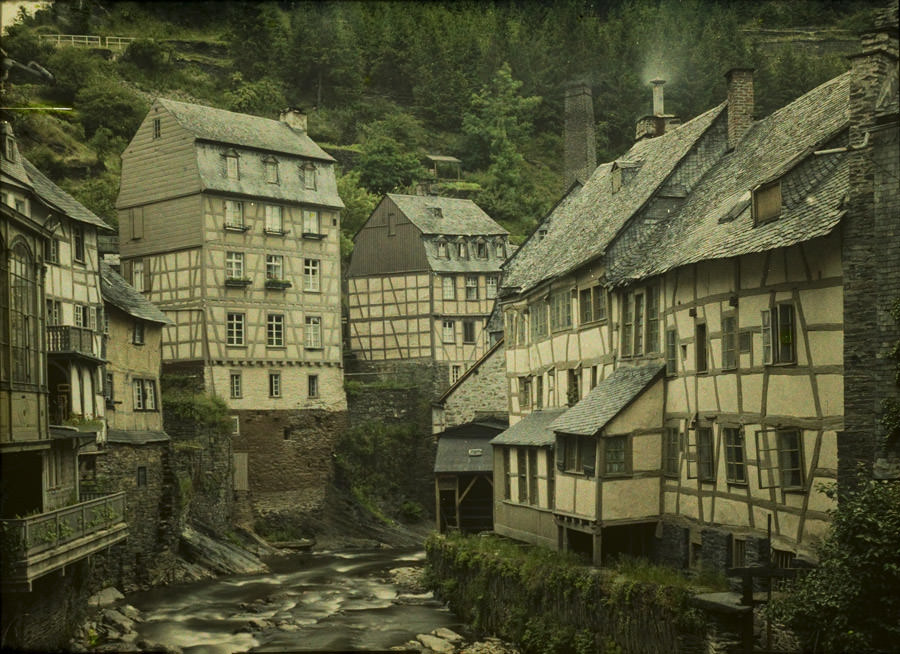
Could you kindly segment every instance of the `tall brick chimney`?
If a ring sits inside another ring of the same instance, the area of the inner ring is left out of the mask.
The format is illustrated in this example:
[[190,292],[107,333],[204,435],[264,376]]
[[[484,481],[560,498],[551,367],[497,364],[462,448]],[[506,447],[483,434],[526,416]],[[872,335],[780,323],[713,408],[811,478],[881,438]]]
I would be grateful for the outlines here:
[[595,128],[591,88],[585,82],[578,82],[571,85],[566,89],[564,106],[565,114],[565,182],[567,188],[578,179],[585,179],[593,173],[597,164]]
[[728,150],[733,149],[754,122],[754,85],[753,78],[754,68],[733,68],[726,73],[727,87],[728,133]]
[[900,285],[900,183],[897,178],[900,167],[898,88],[898,3],[894,0],[886,9],[875,12],[874,29],[861,35],[861,52],[852,57],[849,100],[849,190],[845,207],[846,213],[841,222],[843,287],[843,310],[844,430],[838,434],[838,489],[853,488],[857,464],[864,463],[875,478],[900,479],[900,442],[884,440],[885,430],[880,421],[888,401],[900,402],[900,389],[895,381],[896,363],[891,357],[891,347],[900,337],[900,329],[889,313]]

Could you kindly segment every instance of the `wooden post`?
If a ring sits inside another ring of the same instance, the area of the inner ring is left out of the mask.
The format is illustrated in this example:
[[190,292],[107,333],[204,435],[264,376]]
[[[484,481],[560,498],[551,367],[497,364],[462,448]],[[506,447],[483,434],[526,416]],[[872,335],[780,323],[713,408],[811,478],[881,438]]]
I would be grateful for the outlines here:
[[435,476],[435,488],[436,528],[439,533],[442,533],[441,524],[441,514],[439,480],[437,476]]

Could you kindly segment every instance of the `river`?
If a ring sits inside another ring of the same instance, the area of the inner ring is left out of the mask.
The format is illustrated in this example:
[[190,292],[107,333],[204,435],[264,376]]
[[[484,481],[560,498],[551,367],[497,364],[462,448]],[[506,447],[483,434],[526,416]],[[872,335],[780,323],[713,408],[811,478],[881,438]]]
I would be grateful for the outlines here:
[[440,603],[427,596],[407,595],[391,581],[389,571],[393,568],[424,565],[423,551],[369,550],[348,552],[323,552],[294,555],[267,561],[272,571],[268,574],[238,576],[164,587],[130,595],[126,600],[142,612],[144,621],[135,626],[141,638],[169,646],[177,646],[187,654],[239,652],[312,651],[352,651],[383,650],[406,642],[442,626],[461,631],[460,621]]

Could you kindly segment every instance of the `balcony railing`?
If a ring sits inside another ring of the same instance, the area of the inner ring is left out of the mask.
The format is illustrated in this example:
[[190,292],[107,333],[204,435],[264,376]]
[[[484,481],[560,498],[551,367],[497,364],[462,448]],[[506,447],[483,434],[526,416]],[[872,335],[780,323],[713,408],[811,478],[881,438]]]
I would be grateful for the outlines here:
[[79,327],[54,325],[47,327],[48,352],[53,353],[79,353],[97,357],[95,342],[95,331]]
[[123,491],[52,511],[22,518],[0,520],[2,530],[3,584],[30,584],[35,578],[76,561],[124,539],[128,533],[125,521],[125,492]]

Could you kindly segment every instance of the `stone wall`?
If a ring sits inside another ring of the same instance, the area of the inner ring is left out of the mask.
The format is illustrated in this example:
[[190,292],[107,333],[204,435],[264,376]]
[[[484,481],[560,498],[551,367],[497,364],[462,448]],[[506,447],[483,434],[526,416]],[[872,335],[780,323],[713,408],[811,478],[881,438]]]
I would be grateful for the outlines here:
[[346,428],[347,416],[344,412],[314,410],[282,411],[262,411],[231,411],[239,419],[239,433],[234,435],[234,453],[247,453],[247,465],[249,488],[249,498],[255,514],[306,512],[321,506],[328,485],[333,477],[333,454],[336,437]]
[[470,422],[480,415],[490,414],[504,417],[508,416],[507,384],[505,350],[502,345],[487,354],[480,364],[466,372],[459,384],[445,395],[442,401],[433,408],[433,431],[440,432],[454,426]]

